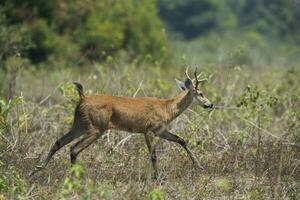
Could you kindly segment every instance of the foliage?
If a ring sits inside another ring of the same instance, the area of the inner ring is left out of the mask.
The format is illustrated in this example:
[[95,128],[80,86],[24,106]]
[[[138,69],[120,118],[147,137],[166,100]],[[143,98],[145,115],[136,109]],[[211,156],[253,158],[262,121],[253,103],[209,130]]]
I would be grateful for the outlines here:
[[207,0],[203,1],[193,0],[180,1],[180,0],[163,0],[158,2],[159,12],[162,17],[167,23],[170,29],[176,32],[182,33],[185,37],[185,38],[190,39],[196,37],[196,36],[207,32],[213,29],[217,26],[217,20],[214,14],[218,12],[218,1],[212,0],[214,1]]
[[6,196],[12,199],[21,199],[25,196],[26,192],[27,185],[26,182],[20,173],[19,170],[12,166],[5,166],[5,165],[1,160],[0,162],[0,196],[1,198],[1,194],[6,194]]
[[74,44],[70,40],[67,36],[61,36],[51,29],[47,23],[44,19],[36,19],[30,26],[30,32],[32,40],[33,47],[29,49],[29,56],[33,62],[39,62],[47,60],[51,55],[57,58],[63,58],[67,60],[75,60],[79,55],[79,49],[78,45]]
[[164,194],[161,190],[157,189],[154,189],[154,190],[150,192],[149,196],[149,200],[163,200],[165,199]]
[[[127,1],[123,0],[117,1],[106,0],[102,1],[90,0],[83,2],[78,0],[74,1],[61,1],[51,0],[46,2],[31,0],[22,1],[14,0],[12,1],[4,0],[4,9],[1,13],[1,17],[7,21],[2,28],[6,28],[15,34],[22,31],[10,28],[16,26],[26,30],[26,34],[31,39],[32,47],[24,51],[34,63],[44,62],[50,59],[61,59],[74,62],[79,59],[81,52],[87,60],[87,58],[95,60],[104,60],[109,56],[118,54],[118,52],[126,51],[129,58],[133,60],[137,58],[141,60],[147,59],[145,55],[149,55],[151,63],[160,62],[165,62],[168,60],[167,43],[163,27],[157,15],[155,1],[149,0],[138,1],[134,0]],[[20,35],[20,40],[24,40],[25,36]]]
[[67,177],[64,179],[61,193],[61,199],[65,199],[74,198],[74,196],[77,196],[81,198],[79,199],[111,199],[111,186],[110,184],[105,182],[100,184],[96,183],[92,180],[84,177],[85,176],[85,172],[83,168],[78,164],[76,164],[72,166],[71,171],[71,176]]
[[3,99],[0,99],[0,132],[1,132],[9,128],[8,116],[12,111],[12,109],[23,102],[23,97],[21,96],[17,96],[12,99],[11,98],[8,102]]
[[10,22],[10,18],[6,16],[6,11],[7,13],[8,8],[4,7],[3,8],[0,3],[0,50],[1,48],[0,55],[0,69],[4,67],[3,66],[5,59],[9,58],[9,57],[22,54],[26,52],[30,46],[31,42],[30,41],[30,37],[28,33],[28,28],[19,24],[13,24]]
[[216,183],[216,187],[221,191],[222,191],[226,193],[230,192],[230,191],[232,188],[231,184],[229,180],[225,178],[219,178],[221,179],[217,179],[215,185]]
[[265,191],[263,189],[257,188],[258,189],[251,190],[248,195],[249,197],[249,199],[254,200],[264,200],[265,198]]

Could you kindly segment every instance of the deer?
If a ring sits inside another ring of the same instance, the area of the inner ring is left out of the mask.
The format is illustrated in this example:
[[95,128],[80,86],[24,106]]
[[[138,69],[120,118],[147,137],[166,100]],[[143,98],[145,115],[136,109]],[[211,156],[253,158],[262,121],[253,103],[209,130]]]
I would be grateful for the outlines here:
[[157,167],[157,158],[155,148],[153,142],[156,137],[161,138],[179,144],[186,152],[195,166],[200,169],[203,169],[184,139],[170,132],[167,127],[171,122],[186,110],[194,102],[206,109],[213,108],[213,104],[208,100],[199,88],[200,83],[207,79],[198,80],[199,76],[195,70],[193,79],[190,78],[187,67],[185,72],[186,77],[185,81],[175,80],[182,91],[177,95],[170,98],[164,99],[153,97],[136,97],[116,96],[105,94],[101,94],[86,96],[84,93],[83,87],[79,82],[74,82],[77,91],[79,96],[79,100],[75,109],[73,124],[69,131],[54,143],[45,159],[41,164],[36,166],[34,171],[29,175],[31,176],[41,169],[44,169],[53,156],[57,151],[77,138],[82,137],[81,139],[71,146],[70,153],[71,166],[75,163],[78,155],[89,146],[104,134],[107,130],[112,129],[124,131],[131,133],[139,133],[144,134],[146,145],[149,151],[152,168],[152,175],[153,179],[157,179],[158,174]]

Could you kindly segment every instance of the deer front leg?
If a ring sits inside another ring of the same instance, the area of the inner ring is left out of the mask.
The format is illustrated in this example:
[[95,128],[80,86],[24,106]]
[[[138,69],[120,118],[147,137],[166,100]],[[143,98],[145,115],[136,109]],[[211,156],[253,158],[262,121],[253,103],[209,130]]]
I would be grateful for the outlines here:
[[188,148],[187,144],[183,139],[178,136],[173,134],[166,130],[165,130],[160,134],[158,134],[158,136],[169,141],[171,141],[180,144],[185,150],[189,156],[195,166],[196,165],[199,169],[203,170],[203,167],[201,166],[191,150]]
[[147,132],[149,133],[144,134],[146,142],[149,152],[152,165],[153,171],[153,179],[157,179],[158,174],[157,169],[157,159],[156,155],[155,144],[153,144],[153,142],[155,135],[151,132]]

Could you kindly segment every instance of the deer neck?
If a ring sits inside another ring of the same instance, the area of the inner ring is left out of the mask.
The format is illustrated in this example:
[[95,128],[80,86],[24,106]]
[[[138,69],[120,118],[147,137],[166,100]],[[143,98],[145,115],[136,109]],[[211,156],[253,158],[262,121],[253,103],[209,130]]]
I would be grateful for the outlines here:
[[167,100],[167,104],[166,109],[168,114],[168,118],[167,121],[169,122],[176,118],[177,117],[190,106],[193,101],[193,97],[191,92],[189,91],[182,91],[180,94],[174,97]]

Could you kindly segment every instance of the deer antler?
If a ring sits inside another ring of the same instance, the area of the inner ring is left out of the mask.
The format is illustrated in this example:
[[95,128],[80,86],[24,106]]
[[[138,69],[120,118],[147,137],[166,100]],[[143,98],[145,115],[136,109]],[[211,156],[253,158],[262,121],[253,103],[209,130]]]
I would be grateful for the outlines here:
[[192,80],[189,75],[188,72],[189,67],[188,65],[185,71],[185,73],[188,79]]
[[[195,78],[193,79],[196,81],[195,84],[195,88],[198,88],[199,83],[200,83],[197,76],[197,68],[196,66],[194,73]],[[201,74],[200,73],[200,75],[201,75]]]
[[208,78],[200,79],[199,81],[200,76],[201,78],[202,72],[201,73],[197,75],[197,67],[195,68],[194,75],[195,78],[192,79],[192,77],[191,79],[188,73],[189,66],[188,65],[185,71],[185,73],[188,79],[189,78],[194,84],[196,89],[200,83],[208,80],[206,79]]

